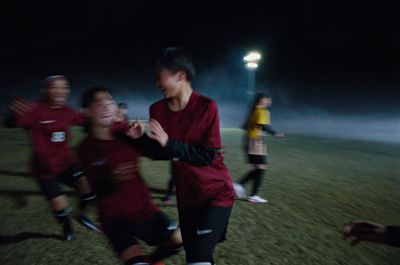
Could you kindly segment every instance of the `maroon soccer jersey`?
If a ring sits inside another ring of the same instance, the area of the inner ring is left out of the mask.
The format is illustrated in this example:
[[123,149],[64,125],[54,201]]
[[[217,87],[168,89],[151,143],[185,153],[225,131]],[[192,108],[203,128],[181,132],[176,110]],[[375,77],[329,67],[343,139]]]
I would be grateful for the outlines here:
[[[78,155],[80,160],[83,165],[91,186],[98,195],[98,203],[100,219],[103,225],[106,225],[121,219],[127,220],[138,221],[147,219],[160,210],[152,203],[147,186],[139,175],[138,166],[138,152],[133,148],[122,138],[118,138],[115,140],[99,140],[89,136],[79,145]],[[127,167],[131,168],[128,174],[124,174],[123,179],[118,179],[118,173],[122,172],[121,167]]]
[[[150,108],[150,117],[158,121],[164,129],[171,140],[179,141],[191,145],[208,148],[222,149],[218,110],[215,102],[208,98],[193,92],[185,109],[177,112],[171,111],[168,107],[166,98],[153,104]],[[233,205],[235,197],[232,184],[232,180],[224,163],[221,153],[218,151],[216,158],[210,165],[202,166],[196,166],[181,160],[172,159],[173,173],[176,178],[176,186],[178,203],[178,207],[182,210],[187,207],[204,205],[208,203],[215,206],[223,206],[230,207]]]
[[69,148],[70,128],[71,126],[84,123],[85,119],[83,115],[66,105],[58,109],[52,109],[50,105],[45,101],[37,101],[32,111],[24,115],[16,115],[17,124],[21,127],[29,129],[32,140],[33,148],[32,169],[34,175],[41,179],[50,179],[60,174],[78,161],[75,156]]

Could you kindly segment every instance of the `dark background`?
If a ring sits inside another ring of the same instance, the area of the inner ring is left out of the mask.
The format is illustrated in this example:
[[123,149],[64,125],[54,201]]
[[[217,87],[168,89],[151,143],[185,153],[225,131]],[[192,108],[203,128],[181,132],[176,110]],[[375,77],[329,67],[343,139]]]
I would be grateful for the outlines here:
[[398,76],[400,72],[400,17],[400,5],[398,1],[379,0],[309,1],[273,1],[242,1],[222,3],[198,1],[175,2],[169,1],[148,1],[144,4],[122,4],[116,1],[104,3],[81,1],[13,1],[1,7],[1,50],[0,77],[2,113],[6,111],[7,103],[14,94],[37,99],[40,80],[49,74],[64,74],[71,80],[72,92],[71,104],[78,106],[80,92],[90,85],[101,84],[112,88],[117,99],[123,99],[130,104],[130,115],[147,113],[148,104],[161,96],[153,84],[152,64],[154,56],[160,48],[178,45],[191,51],[197,66],[198,75],[194,85],[195,89],[214,98],[221,104],[221,108],[245,110],[247,75],[242,59],[246,52],[254,49],[262,52],[263,58],[257,71],[257,90],[270,92],[274,97],[274,112],[278,120],[286,112],[317,115],[321,113],[343,117],[347,115],[362,117],[398,117],[400,96]]

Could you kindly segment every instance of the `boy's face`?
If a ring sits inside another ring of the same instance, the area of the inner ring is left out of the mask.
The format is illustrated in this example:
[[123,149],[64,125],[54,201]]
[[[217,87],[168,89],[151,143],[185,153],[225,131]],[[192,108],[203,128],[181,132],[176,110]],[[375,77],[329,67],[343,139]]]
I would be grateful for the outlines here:
[[156,84],[159,87],[165,98],[171,98],[176,96],[180,90],[182,83],[186,80],[185,78],[185,74],[181,71],[177,71],[176,73],[172,73],[172,72],[166,69],[162,69],[158,75],[157,77]]
[[51,81],[49,85],[43,89],[44,93],[48,95],[47,96],[52,105],[57,106],[63,106],[68,98],[70,91],[69,82],[63,79],[56,79],[52,81]]
[[93,124],[103,127],[111,127],[113,124],[116,117],[117,111],[117,106],[111,95],[107,92],[98,92],[95,96],[93,101],[90,105],[87,111],[87,114]]
[[118,109],[119,113],[124,114],[124,115],[127,114],[128,111],[127,108],[123,107],[119,107]]

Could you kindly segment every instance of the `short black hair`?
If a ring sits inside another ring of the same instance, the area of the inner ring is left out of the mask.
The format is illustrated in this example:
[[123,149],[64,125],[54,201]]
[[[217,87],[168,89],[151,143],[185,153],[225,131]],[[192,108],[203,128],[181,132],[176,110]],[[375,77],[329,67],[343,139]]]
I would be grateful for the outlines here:
[[161,50],[155,61],[154,68],[156,76],[158,76],[162,69],[166,69],[174,73],[181,71],[185,71],[187,79],[190,83],[194,79],[195,75],[195,69],[194,64],[192,58],[183,48],[177,47],[171,47]]
[[111,94],[109,89],[105,87],[101,86],[92,86],[85,91],[82,96],[81,103],[82,108],[88,108],[93,101],[94,101],[95,95],[99,92],[106,92]]
[[41,86],[42,88],[46,88],[50,86],[52,82],[54,82],[56,80],[63,80],[67,82],[68,82],[68,80],[65,76],[61,75],[51,75],[53,76],[49,76],[45,78],[41,81]]

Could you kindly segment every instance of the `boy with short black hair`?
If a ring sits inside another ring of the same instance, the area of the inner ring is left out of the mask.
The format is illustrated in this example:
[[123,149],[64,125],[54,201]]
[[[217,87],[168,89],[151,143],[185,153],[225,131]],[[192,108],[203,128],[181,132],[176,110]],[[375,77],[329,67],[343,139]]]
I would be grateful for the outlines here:
[[224,240],[235,196],[230,175],[224,163],[220,150],[222,148],[218,110],[214,101],[193,91],[191,83],[195,75],[195,68],[191,58],[183,49],[173,47],[164,49],[156,61],[155,70],[157,84],[165,98],[155,103],[150,108],[149,137],[159,143],[172,163],[172,173],[176,180],[176,189],[180,224],[186,255],[187,264],[215,265],[213,255],[216,244]]
[[[90,202],[94,201],[96,196],[91,190],[82,168],[73,152],[69,149],[70,127],[74,125],[78,125],[83,124],[85,120],[83,115],[65,104],[70,92],[69,81],[63,76],[57,75],[45,78],[42,82],[41,90],[44,95],[44,99],[34,102],[19,98],[15,99],[12,103],[10,109],[12,110],[17,126],[25,128],[29,130],[31,136],[33,148],[33,155],[31,165],[33,175],[37,178],[38,183],[43,193],[47,198],[53,211],[55,217],[63,226],[64,239],[69,240],[73,239],[73,231],[69,216],[71,211],[66,198],[60,186],[60,182],[64,182],[70,186],[74,186],[80,195],[81,201],[81,210],[85,210]],[[83,214],[78,215],[78,222],[97,232],[102,232],[87,218]]]
[[[103,87],[93,87],[85,91],[82,98],[82,106],[88,119],[89,133],[79,146],[79,157],[87,173],[91,185],[98,196],[98,207],[100,220],[105,233],[121,260],[127,265],[139,265],[161,264],[161,260],[179,252],[182,248],[182,241],[180,231],[176,224],[163,213],[151,200],[149,191],[139,172],[139,155],[149,155],[153,152],[146,146],[146,140],[152,144],[151,140],[144,136],[139,139],[132,140],[125,135],[127,128],[120,126],[116,128],[114,123],[117,112],[117,107],[109,91]],[[143,240],[149,245],[158,247],[152,255],[144,255],[140,248],[138,239]],[[130,133],[137,131],[142,135],[144,129],[139,120],[129,129]]]

